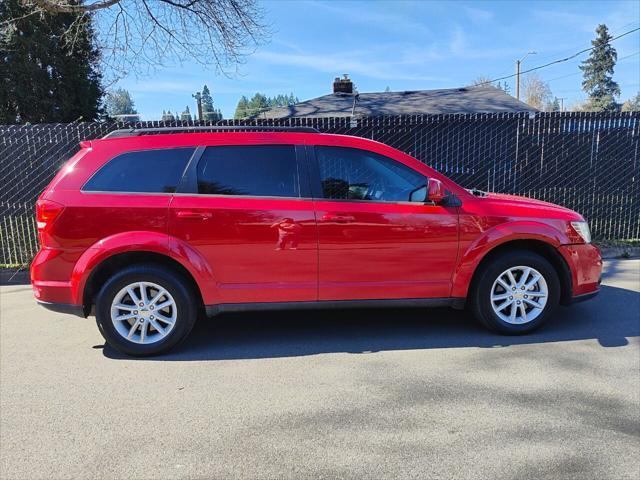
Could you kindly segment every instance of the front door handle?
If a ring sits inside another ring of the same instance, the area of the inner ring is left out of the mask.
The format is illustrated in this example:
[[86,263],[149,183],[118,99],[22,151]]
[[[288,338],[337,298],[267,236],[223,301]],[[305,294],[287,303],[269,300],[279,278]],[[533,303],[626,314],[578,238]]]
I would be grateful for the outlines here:
[[183,219],[188,219],[205,220],[211,218],[212,214],[209,212],[202,212],[190,210],[179,210],[176,214],[177,217]]
[[355,217],[350,215],[336,214],[328,213],[323,215],[322,220],[327,222],[344,223],[350,223],[355,221]]

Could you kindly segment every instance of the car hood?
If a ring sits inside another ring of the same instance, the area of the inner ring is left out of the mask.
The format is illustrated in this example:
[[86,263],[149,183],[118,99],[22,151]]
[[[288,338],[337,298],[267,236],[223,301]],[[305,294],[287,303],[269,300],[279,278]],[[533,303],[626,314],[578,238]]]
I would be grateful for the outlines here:
[[578,213],[570,209],[548,202],[521,196],[496,193],[488,193],[486,198],[493,202],[506,206],[535,208],[539,210],[553,211],[555,213],[564,213],[572,220],[581,220],[582,216]]

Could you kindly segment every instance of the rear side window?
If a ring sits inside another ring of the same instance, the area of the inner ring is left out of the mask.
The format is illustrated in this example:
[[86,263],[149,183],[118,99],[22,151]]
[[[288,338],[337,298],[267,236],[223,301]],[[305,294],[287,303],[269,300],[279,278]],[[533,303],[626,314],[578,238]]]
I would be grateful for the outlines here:
[[246,146],[226,146],[208,147],[199,162],[197,172],[198,193],[203,194],[259,196],[300,197],[300,192],[298,165],[296,159],[295,149],[294,145],[250,145]]
[[115,157],[107,163],[90,178],[83,188],[84,191],[131,192],[166,193],[174,193],[181,179],[187,163],[195,148],[176,148],[172,149],[149,150],[124,153]]

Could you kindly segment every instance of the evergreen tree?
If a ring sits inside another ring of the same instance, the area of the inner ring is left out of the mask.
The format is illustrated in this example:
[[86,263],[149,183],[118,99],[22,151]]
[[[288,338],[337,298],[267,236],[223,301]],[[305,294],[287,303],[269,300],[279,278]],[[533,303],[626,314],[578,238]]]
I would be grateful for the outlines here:
[[256,93],[249,102],[249,111],[251,112],[250,116],[252,117],[258,115],[269,108],[269,103],[268,99],[265,95],[260,93]]
[[299,98],[292,93],[288,95],[284,94],[279,94],[272,97],[268,97],[260,93],[256,93],[249,101],[246,96],[242,96],[238,102],[234,116],[234,118],[239,119],[258,116],[262,112],[270,108],[277,107],[284,107],[295,104],[300,102]]
[[558,98],[554,97],[553,101],[547,103],[544,110],[550,112],[559,112],[560,110],[560,102]]
[[180,116],[180,120],[182,121],[186,121],[188,122],[192,120],[191,114],[190,111],[188,104],[185,108],[185,109]]
[[242,119],[248,117],[248,101],[247,97],[243,95],[239,100],[234,114],[234,119]]
[[175,116],[172,114],[170,110],[169,109],[166,113],[163,111],[162,121],[165,122],[170,122],[175,121]]
[[204,85],[201,95],[201,100],[203,115],[204,120],[211,121],[216,121],[222,119],[222,117],[218,110],[214,108],[213,98],[207,85]]
[[135,108],[135,104],[129,92],[121,87],[115,90],[108,92],[105,99],[105,106],[106,112],[109,116],[113,117],[117,115],[130,115],[139,113]]
[[385,90],[383,91],[386,93],[392,92],[391,91],[391,90],[389,86],[386,86]]
[[606,25],[602,24],[597,27],[596,31],[597,37],[592,42],[593,48],[589,57],[579,67],[583,72],[584,79],[582,83],[582,88],[589,96],[589,109],[593,111],[614,111],[618,109],[615,97],[620,95],[620,89],[617,83],[612,78],[617,57],[617,53],[614,47],[610,43],[613,37],[609,33]]
[[[0,5],[0,24],[2,28],[0,39],[0,123],[16,123],[69,122],[80,119],[87,121],[96,119],[101,112],[100,105],[103,92],[101,85],[101,75],[98,69],[99,53],[94,43],[94,33],[90,15],[63,13],[58,14],[34,13],[34,6],[20,0],[1,0]],[[70,30],[74,33],[70,42],[64,34]],[[79,0],[68,0],[69,4],[79,4]]]

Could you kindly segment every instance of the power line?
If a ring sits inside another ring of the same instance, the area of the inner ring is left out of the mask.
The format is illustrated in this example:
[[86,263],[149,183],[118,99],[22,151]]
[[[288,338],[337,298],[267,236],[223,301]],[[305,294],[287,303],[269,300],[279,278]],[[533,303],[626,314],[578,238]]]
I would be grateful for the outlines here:
[[[548,83],[557,80],[573,76],[579,75],[583,72],[578,71],[580,72],[576,72],[545,80]],[[620,61],[621,61],[634,56],[640,54],[640,50],[633,53],[619,58],[618,58],[616,63],[620,63]]]
[[[552,65],[565,62],[570,60],[582,54],[592,50],[596,47],[594,45],[593,47],[587,48],[565,58],[557,60],[535,67],[520,72],[521,75],[527,73],[551,66]],[[518,75],[517,73],[501,77],[488,81],[483,82],[476,85],[477,86],[494,83],[494,82],[507,79],[512,78]],[[638,27],[612,38],[606,43],[608,44],[618,39],[635,32],[640,30],[640,27]]]

